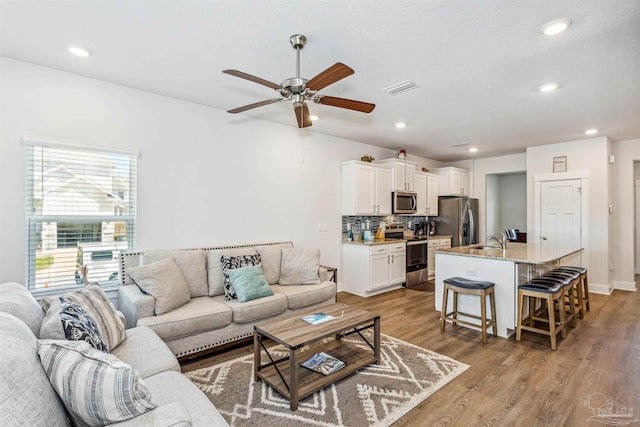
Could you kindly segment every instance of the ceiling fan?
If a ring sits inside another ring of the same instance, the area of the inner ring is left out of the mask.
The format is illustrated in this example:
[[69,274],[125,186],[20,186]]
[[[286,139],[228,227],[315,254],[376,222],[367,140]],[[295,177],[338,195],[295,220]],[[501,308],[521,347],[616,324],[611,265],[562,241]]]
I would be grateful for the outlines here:
[[313,125],[306,100],[320,104],[343,108],[362,112],[369,113],[375,108],[375,104],[318,94],[319,91],[332,84],[353,74],[354,70],[344,64],[339,62],[335,64],[309,80],[300,77],[300,52],[304,47],[307,40],[304,35],[297,34],[290,37],[290,43],[297,53],[296,70],[296,77],[286,79],[279,85],[237,70],[229,69],[222,72],[230,75],[248,80],[271,88],[280,93],[281,97],[262,101],[236,108],[228,111],[230,113],[240,113],[255,108],[284,101],[292,101],[299,129]]

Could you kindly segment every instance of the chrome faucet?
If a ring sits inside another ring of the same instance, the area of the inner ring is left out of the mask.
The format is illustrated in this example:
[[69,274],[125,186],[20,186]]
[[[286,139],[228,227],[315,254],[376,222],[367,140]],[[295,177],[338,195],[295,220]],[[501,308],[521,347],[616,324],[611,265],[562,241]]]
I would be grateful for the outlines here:
[[501,248],[504,250],[508,249],[507,248],[507,242],[508,240],[505,233],[501,232],[499,232],[500,236],[500,238],[495,237],[497,236],[492,235],[488,237],[487,236],[487,241],[492,240],[494,240],[499,243]]

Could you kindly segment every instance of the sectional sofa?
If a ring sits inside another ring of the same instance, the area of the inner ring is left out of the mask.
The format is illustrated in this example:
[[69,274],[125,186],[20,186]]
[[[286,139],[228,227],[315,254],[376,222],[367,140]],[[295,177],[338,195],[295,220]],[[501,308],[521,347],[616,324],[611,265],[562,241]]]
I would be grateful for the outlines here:
[[[140,251],[120,254],[119,276],[120,284],[119,288],[120,308],[124,313],[128,327],[145,326],[154,331],[169,347],[179,359],[185,359],[238,340],[251,337],[256,323],[335,303],[336,299],[336,282],[328,280],[327,269],[319,264],[320,251],[293,247],[290,241],[273,243],[188,249]],[[259,261],[261,270],[272,294],[243,302],[227,299],[223,260],[248,260]],[[159,265],[169,259],[174,260],[186,284],[186,291],[180,278],[167,280],[173,273],[169,270],[153,271],[153,266]],[[137,284],[131,276],[137,276]]]

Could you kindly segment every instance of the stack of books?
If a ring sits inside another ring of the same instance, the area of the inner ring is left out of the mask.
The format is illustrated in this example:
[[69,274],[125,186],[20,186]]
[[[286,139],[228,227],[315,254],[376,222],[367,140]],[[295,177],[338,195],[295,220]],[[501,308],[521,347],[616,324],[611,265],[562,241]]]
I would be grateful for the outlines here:
[[328,314],[322,313],[314,313],[316,314],[307,315],[302,317],[302,321],[303,320],[313,325],[321,324],[322,323],[335,319],[335,317]]
[[323,374],[328,375],[340,369],[345,366],[345,362],[339,359],[333,357],[323,352],[319,353],[316,353],[308,359],[300,364],[307,368]]

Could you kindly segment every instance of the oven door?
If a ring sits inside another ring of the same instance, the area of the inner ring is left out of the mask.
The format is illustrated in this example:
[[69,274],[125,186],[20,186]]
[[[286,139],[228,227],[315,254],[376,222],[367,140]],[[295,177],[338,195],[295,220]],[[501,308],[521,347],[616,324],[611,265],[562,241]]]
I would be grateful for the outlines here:
[[406,256],[407,262],[407,272],[409,272],[427,268],[427,241],[425,238],[424,240],[408,241],[407,244]]

